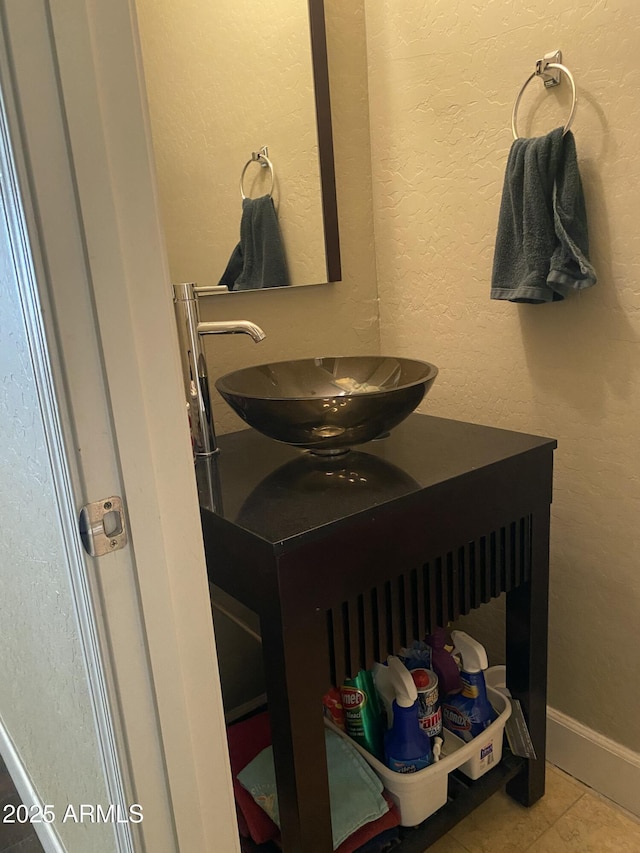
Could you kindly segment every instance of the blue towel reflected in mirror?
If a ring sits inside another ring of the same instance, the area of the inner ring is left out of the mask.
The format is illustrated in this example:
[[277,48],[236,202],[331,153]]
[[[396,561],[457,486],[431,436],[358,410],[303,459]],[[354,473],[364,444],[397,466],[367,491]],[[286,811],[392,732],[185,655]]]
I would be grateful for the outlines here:
[[247,198],[243,199],[240,232],[240,241],[234,250],[219,283],[228,287],[230,291],[250,290],[286,286],[290,283],[286,259],[276,212],[272,197],[266,195],[255,199]]

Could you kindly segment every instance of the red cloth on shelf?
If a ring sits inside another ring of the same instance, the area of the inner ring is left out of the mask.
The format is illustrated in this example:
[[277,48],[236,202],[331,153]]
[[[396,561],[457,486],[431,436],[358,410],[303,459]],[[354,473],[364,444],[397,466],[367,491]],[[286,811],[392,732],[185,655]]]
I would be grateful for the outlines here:
[[[271,736],[268,712],[263,712],[241,722],[232,725],[227,728],[227,734],[235,800],[244,818],[249,835],[258,845],[273,840],[279,833],[279,829],[262,808],[256,803],[251,795],[237,780],[237,774],[253,760],[260,752],[271,744]],[[239,826],[241,833],[243,828]]]
[[[259,845],[272,840],[279,840],[279,829],[248,792],[237,780],[237,774],[253,760],[260,752],[271,744],[271,737],[268,712],[263,712],[239,723],[227,727],[227,734],[234,792],[239,813],[239,831]],[[389,811],[379,818],[362,826],[348,838],[336,849],[335,853],[352,853],[379,834],[399,825],[399,815],[395,806],[385,791],[383,795],[389,805]]]
[[389,811],[379,818],[364,825],[353,833],[336,849],[335,853],[352,853],[372,839],[383,832],[399,825],[399,814],[395,805],[385,790],[382,794],[389,806]]
[[240,835],[246,838],[250,838],[250,832],[247,824],[244,815],[237,802],[236,803],[236,813],[239,831]]

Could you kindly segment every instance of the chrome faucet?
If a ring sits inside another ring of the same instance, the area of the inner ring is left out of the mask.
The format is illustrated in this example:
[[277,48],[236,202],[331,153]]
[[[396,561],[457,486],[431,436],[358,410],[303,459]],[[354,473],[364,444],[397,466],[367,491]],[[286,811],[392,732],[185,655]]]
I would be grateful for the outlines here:
[[199,335],[244,333],[250,335],[256,343],[262,341],[266,336],[262,329],[252,322],[243,320],[231,320],[229,321],[201,322],[197,323],[197,331]]
[[249,334],[256,343],[262,341],[266,335],[260,327],[249,321],[239,320],[200,322],[197,297],[216,293],[217,287],[199,287],[194,283],[174,284],[174,302],[180,347],[180,351],[196,469],[201,506],[217,511],[220,496],[216,493],[215,458],[219,452],[215,432],[205,355],[202,338],[211,334]]

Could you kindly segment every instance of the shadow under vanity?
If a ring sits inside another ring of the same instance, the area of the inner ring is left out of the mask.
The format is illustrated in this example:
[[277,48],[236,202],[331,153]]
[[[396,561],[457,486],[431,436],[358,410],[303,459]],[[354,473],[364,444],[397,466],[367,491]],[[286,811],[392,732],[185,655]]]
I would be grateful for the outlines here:
[[259,615],[280,811],[284,853],[328,853],[332,848],[322,706],[322,697],[329,686],[395,652],[399,648],[506,591],[507,686],[523,707],[538,759],[517,759],[506,750],[502,762],[476,782],[464,784],[452,773],[448,804],[417,828],[404,830],[400,853],[421,853],[477,805],[505,784],[510,795],[529,806],[544,794],[549,530],[554,440],[413,413],[386,438],[334,459],[320,459],[247,430],[220,437],[218,465],[220,492],[219,513],[201,510],[209,580]]

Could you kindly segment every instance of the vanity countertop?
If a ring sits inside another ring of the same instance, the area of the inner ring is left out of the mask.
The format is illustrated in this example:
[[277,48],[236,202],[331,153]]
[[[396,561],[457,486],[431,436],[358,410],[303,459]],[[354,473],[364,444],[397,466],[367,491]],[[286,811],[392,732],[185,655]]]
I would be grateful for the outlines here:
[[409,503],[421,493],[504,462],[508,459],[542,451],[547,453],[557,445],[554,439],[420,414],[412,414],[387,437],[367,444],[342,456],[322,457],[273,441],[250,429],[220,436],[218,465],[221,487],[221,516],[238,528],[258,537],[282,552],[323,535],[323,529],[356,520],[354,516],[369,517],[383,508]]

